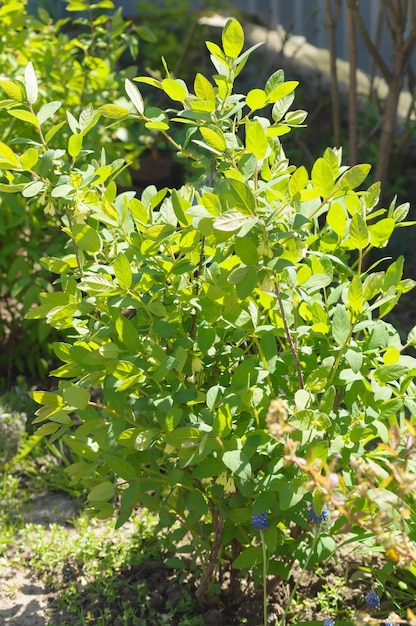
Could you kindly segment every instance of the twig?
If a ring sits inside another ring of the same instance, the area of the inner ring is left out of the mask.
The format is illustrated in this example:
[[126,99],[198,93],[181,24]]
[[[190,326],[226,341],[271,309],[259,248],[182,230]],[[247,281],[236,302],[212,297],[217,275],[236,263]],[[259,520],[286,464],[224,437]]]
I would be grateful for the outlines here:
[[277,298],[279,305],[280,311],[283,321],[286,337],[288,341],[295,365],[300,386],[300,388],[304,389],[304,383],[302,371],[300,365],[299,359],[290,331],[280,294],[279,286],[277,282],[275,284],[275,290]]

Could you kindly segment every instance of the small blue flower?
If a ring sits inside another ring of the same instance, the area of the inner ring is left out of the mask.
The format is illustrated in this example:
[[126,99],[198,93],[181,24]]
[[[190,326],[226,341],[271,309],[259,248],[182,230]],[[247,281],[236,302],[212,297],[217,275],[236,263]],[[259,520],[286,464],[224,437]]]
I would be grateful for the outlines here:
[[323,623],[323,626],[335,626],[335,621],[332,619],[325,619]]
[[388,621],[386,621],[385,624],[385,626],[393,626],[393,623]]
[[263,512],[263,513],[256,515],[252,515],[252,524],[254,529],[257,530],[263,530],[268,528],[269,524],[267,514]]
[[319,525],[322,521],[326,521],[328,518],[328,510],[325,504],[323,507],[321,513],[319,516],[316,514],[314,509],[313,504],[311,504],[310,511],[310,520],[314,523]]
[[378,595],[375,591],[371,590],[367,594],[365,599],[368,607],[373,609],[374,608],[379,608],[380,606],[380,599]]

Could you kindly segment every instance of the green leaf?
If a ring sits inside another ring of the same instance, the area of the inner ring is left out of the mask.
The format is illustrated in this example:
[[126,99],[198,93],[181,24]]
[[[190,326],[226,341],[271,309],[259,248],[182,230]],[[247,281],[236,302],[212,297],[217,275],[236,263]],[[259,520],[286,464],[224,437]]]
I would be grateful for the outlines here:
[[370,238],[370,242],[372,246],[380,248],[386,246],[394,230],[395,226],[395,219],[391,218],[384,218],[373,224],[368,227]]
[[10,165],[11,168],[19,168],[19,161],[17,155],[4,143],[0,141],[0,166],[2,165],[2,161],[5,161],[4,165]]
[[115,492],[115,488],[114,484],[107,481],[103,481],[91,489],[87,497],[90,502],[97,502],[108,501],[114,496]]
[[235,251],[237,255],[245,265],[249,266],[253,266],[257,265],[259,258],[257,246],[252,240],[245,237],[236,238],[234,243]]
[[260,109],[264,107],[266,103],[267,97],[265,91],[261,89],[252,89],[247,93],[246,100],[246,104],[252,111]]
[[352,245],[357,249],[364,249],[368,245],[370,237],[366,222],[359,213],[355,213],[352,217],[350,228],[350,240]]
[[[12,184],[6,184],[0,183],[0,192],[7,193],[14,193],[22,191],[26,186],[26,183],[14,185]],[[1,159],[0,161],[0,169],[1,167]]]
[[132,322],[123,316],[121,314],[116,321],[116,330],[118,335],[120,339],[127,348],[131,351],[138,353],[141,351],[141,346],[137,330]]
[[56,407],[63,406],[64,402],[63,398],[59,395],[55,393],[43,391],[35,391],[33,392],[29,392],[30,397],[37,403],[47,406]]
[[391,287],[397,287],[401,279],[403,274],[404,262],[404,256],[399,256],[387,269],[385,273],[382,287],[383,291],[387,291]]
[[321,191],[321,195],[324,197],[328,196],[332,191],[334,187],[334,182],[331,167],[324,158],[318,158],[314,164],[312,170],[311,175],[313,186]]
[[256,204],[255,196],[248,185],[235,179],[228,179],[225,181],[226,193],[226,199],[231,208],[239,210],[243,214],[251,215],[255,214]]
[[262,548],[259,544],[258,546],[250,546],[242,550],[238,557],[233,561],[232,565],[233,569],[247,570],[251,569],[258,563],[262,563]]
[[247,216],[243,215],[237,210],[231,210],[225,212],[214,221],[214,228],[221,231],[232,232],[240,229],[243,224],[247,221]]
[[129,261],[124,253],[120,252],[116,257],[113,263],[113,267],[117,281],[122,288],[127,290],[131,288],[132,282],[132,274]]
[[97,253],[101,248],[101,238],[97,231],[93,228],[87,224],[74,224],[72,228],[72,234],[75,242],[77,246],[81,249],[91,253]]
[[139,24],[141,25],[135,27],[136,30],[140,37],[145,41],[151,43],[156,43],[158,39],[154,32],[146,25],[144,24]]
[[125,91],[140,115],[143,115],[144,111],[144,104],[142,96],[138,88],[134,84],[133,82],[128,79],[125,79]]
[[332,335],[335,341],[338,345],[343,346],[346,342],[349,337],[350,333],[350,321],[348,313],[345,307],[341,304],[337,304],[335,310],[332,320]]
[[[57,186],[52,189],[51,194],[52,197],[59,198],[64,197],[69,198],[74,194],[76,190],[75,189],[72,185],[66,183]],[[81,225],[76,225],[79,226]]]
[[266,83],[265,87],[265,91],[267,95],[270,94],[273,89],[278,86],[282,84],[284,80],[284,72],[282,69],[278,69],[269,77]]
[[104,116],[109,118],[118,120],[126,117],[131,113],[128,109],[122,106],[113,104],[102,105],[102,106],[98,107],[97,112]]
[[90,394],[88,390],[71,383],[65,385],[63,392],[63,397],[66,403],[70,406],[72,406],[79,410],[83,410],[87,407],[90,400]]
[[262,160],[266,155],[267,150],[268,146],[267,139],[265,131],[263,127],[258,120],[254,120],[256,121],[246,123],[246,148],[248,152],[254,154],[258,160]]
[[178,428],[164,435],[164,440],[169,444],[177,448],[185,447],[191,444],[196,445],[201,438],[201,431],[195,428],[189,427],[181,427],[183,428]]
[[29,123],[37,127],[39,125],[39,121],[37,117],[32,112],[21,109],[10,109],[9,111],[8,109],[8,114],[16,118]]
[[382,383],[386,383],[394,381],[405,375],[409,372],[409,368],[403,365],[395,364],[389,364],[379,367],[374,373],[374,378]]
[[[295,95],[292,93],[275,102],[272,109],[272,117],[275,122],[280,122],[285,115],[295,99]],[[302,111],[295,111],[287,116],[292,115],[292,124],[298,120],[303,121],[306,116],[306,112]],[[290,121],[290,117],[285,119],[285,123],[286,122]]]
[[274,103],[292,93],[298,85],[300,83],[297,81],[287,81],[273,88],[267,95],[267,103]]
[[288,510],[294,507],[297,503],[301,501],[304,496],[303,490],[299,490],[298,492],[294,492],[289,485],[285,484],[282,488],[280,495],[280,506],[281,510]]
[[37,114],[37,118],[40,125],[52,117],[57,110],[62,106],[62,101],[52,101],[47,103],[41,107]]
[[10,80],[0,79],[0,86],[12,100],[22,101],[24,96],[22,85],[19,81],[14,81]]
[[[120,380],[124,380],[132,376],[140,374],[140,370],[132,363],[128,361],[120,360],[109,360],[105,365],[109,372],[116,378]],[[114,346],[114,344],[109,344],[112,348],[111,352],[107,357],[104,353],[104,357],[112,359],[118,356],[120,350],[118,346]],[[115,354],[110,354],[114,351],[115,349]]]
[[38,87],[36,75],[31,61],[26,66],[24,72],[24,81],[26,92],[27,99],[30,104],[34,104],[38,97]]
[[227,282],[230,284],[237,284],[241,282],[248,274],[252,273],[253,269],[252,267],[238,267],[233,270],[230,273],[227,278]]
[[345,210],[343,206],[338,202],[333,202],[330,207],[327,214],[326,219],[328,226],[336,233],[339,238],[343,238],[345,236],[347,227],[347,218]]
[[224,137],[221,131],[213,126],[213,128],[207,127],[201,127],[200,132],[206,143],[220,153],[226,149],[226,142]]
[[186,85],[183,80],[177,79],[173,79],[167,78],[161,81],[162,88],[165,92],[172,100],[177,101],[184,102],[188,96],[188,91]]
[[289,193],[291,197],[295,200],[300,200],[300,192],[304,190],[308,182],[309,178],[307,170],[304,166],[301,166],[295,170],[290,179],[289,186]]
[[371,169],[371,165],[367,164],[360,164],[352,167],[343,174],[340,178],[338,182],[342,189],[354,189],[360,185],[367,177]]
[[27,198],[31,198],[36,196],[42,193],[45,188],[45,184],[43,182],[39,181],[35,181],[26,185],[25,186],[22,192],[22,196]]
[[60,423],[50,422],[45,424],[44,424],[39,428],[34,432],[36,432],[36,436],[42,437],[50,435],[54,433],[60,428]]
[[75,158],[78,156],[82,149],[83,137],[81,134],[74,134],[69,137],[68,144],[68,152],[71,157]]
[[99,116],[95,116],[93,107],[91,103],[90,103],[81,111],[79,119],[79,128],[81,132],[85,134],[94,124],[94,120],[98,120]]
[[260,346],[264,357],[267,363],[267,368],[270,373],[275,373],[278,357],[277,345],[276,338],[272,332],[268,331],[263,334],[260,341]]
[[134,480],[137,476],[137,472],[131,463],[126,460],[114,454],[104,453],[103,454],[104,461],[108,464],[112,471],[118,475],[122,479],[126,481],[130,481]]
[[251,272],[248,272],[246,276],[240,281],[238,283],[236,287],[236,291],[239,298],[243,301],[247,299],[257,285],[257,272],[256,268],[251,268]]
[[359,275],[355,275],[352,279],[350,286],[348,290],[348,303],[354,312],[358,315],[362,313],[363,303],[363,286]]
[[221,404],[218,408],[214,418],[213,427],[213,434],[218,437],[226,437],[230,434],[232,427],[232,417],[229,405],[225,404],[226,405]]
[[34,165],[38,162],[39,156],[38,152],[36,148],[28,148],[20,157],[20,162],[22,169],[27,170],[32,169]]
[[194,82],[194,90],[197,97],[204,101],[208,101],[215,104],[216,100],[214,88],[208,79],[200,73],[197,73]]
[[232,59],[236,59],[242,50],[244,43],[244,32],[240,23],[236,19],[231,19],[227,21],[222,33],[222,44],[225,55]]
[[231,471],[233,475],[238,477],[243,483],[250,481],[252,469],[249,460],[245,454],[240,450],[231,450],[233,451],[228,451],[223,454],[222,460],[225,466]]

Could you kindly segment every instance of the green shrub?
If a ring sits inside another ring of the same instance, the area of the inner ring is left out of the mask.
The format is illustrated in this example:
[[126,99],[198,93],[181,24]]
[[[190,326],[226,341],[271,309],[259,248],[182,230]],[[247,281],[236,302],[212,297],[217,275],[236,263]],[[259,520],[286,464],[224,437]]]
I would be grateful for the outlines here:
[[[161,527],[172,527],[172,540],[200,571],[202,595],[220,562],[244,573],[261,565],[262,547],[252,544],[251,516],[266,512],[270,523],[263,536],[271,559],[268,572],[287,580],[294,562],[310,566],[331,556],[336,545],[332,532],[310,533],[307,508],[311,502],[318,517],[325,506],[339,511],[333,530],[351,533],[355,541],[365,536],[369,551],[379,545],[400,564],[416,561],[413,532],[405,519],[415,503],[410,479],[415,462],[411,441],[415,410],[414,383],[416,361],[405,350],[416,342],[414,329],[403,346],[395,328],[384,319],[414,282],[402,277],[403,259],[381,261],[367,269],[364,261],[370,249],[384,247],[395,229],[406,225],[407,205],[378,208],[379,184],[362,189],[369,165],[342,166],[341,150],[327,149],[310,171],[289,165],[280,138],[305,121],[305,111],[291,111],[296,85],[277,70],[261,89],[251,89],[246,95],[233,92],[234,82],[254,48],[243,52],[244,38],[240,23],[231,19],[224,28],[221,46],[206,42],[216,72],[212,81],[197,73],[192,89],[167,71],[164,80],[142,77],[135,79],[161,90],[175,103],[167,111],[145,106],[135,83],[126,80],[126,91],[147,129],[157,129],[169,139],[172,125],[185,124],[186,143],[175,147],[201,171],[200,185],[168,190],[148,187],[138,199],[133,192],[118,193],[114,178],[121,164],[89,158],[77,148],[87,149],[89,133],[99,118],[99,108],[87,123],[77,119],[67,150],[65,142],[53,170],[42,171],[43,147],[34,147],[31,167],[22,166],[22,155],[4,145],[1,152],[11,191],[40,198],[47,209],[61,215],[68,247],[55,257],[40,260],[56,276],[55,291],[41,293],[40,306],[28,312],[28,319],[45,319],[53,328],[68,331],[68,340],[53,344],[61,365],[50,373],[59,381],[57,392],[33,392],[32,397],[42,405],[37,414],[38,435],[63,440],[79,459],[67,469],[70,479],[88,488],[88,509],[104,519],[117,512],[119,528],[137,506],[158,512]],[[25,85],[30,107],[36,107],[34,70],[27,65]],[[126,110],[111,103],[113,117],[122,117]],[[392,551],[392,545],[406,545],[406,552]]]

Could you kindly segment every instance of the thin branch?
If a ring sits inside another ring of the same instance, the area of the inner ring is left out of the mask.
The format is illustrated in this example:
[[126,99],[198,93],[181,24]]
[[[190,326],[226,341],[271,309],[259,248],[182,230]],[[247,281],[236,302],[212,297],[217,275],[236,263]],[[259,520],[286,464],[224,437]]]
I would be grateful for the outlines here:
[[[370,86],[370,96],[375,102],[377,101],[375,89],[375,80],[376,74],[377,64],[373,56],[371,58]],[[381,9],[379,8],[376,30],[375,35],[375,45],[379,50],[381,40],[383,21],[383,17]]]
[[378,50],[372,41],[365,26],[358,8],[358,4],[357,0],[348,0],[348,6],[351,10],[354,17],[354,21],[363,40],[374,60],[377,64],[386,81],[389,83],[392,78],[392,73],[385,63]]
[[217,515],[211,502],[210,504],[211,512],[215,536],[209,563],[205,574],[198,588],[195,593],[196,599],[201,600],[213,576],[219,555],[221,545],[222,531],[224,520]]
[[294,361],[297,374],[299,382],[300,388],[304,389],[304,381],[299,359],[291,334],[286,315],[281,298],[279,286],[277,282],[275,284],[275,291],[277,298],[281,315],[282,316],[285,332],[286,337],[289,344],[292,355]]

